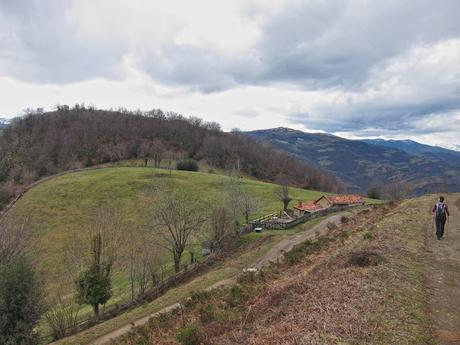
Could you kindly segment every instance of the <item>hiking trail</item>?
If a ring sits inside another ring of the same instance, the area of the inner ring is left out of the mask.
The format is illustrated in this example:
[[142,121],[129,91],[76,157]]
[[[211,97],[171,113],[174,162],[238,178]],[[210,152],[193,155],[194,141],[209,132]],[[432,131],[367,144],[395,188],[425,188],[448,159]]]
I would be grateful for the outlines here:
[[430,298],[429,304],[432,317],[435,322],[433,326],[435,344],[444,345],[460,345],[460,194],[449,194],[446,199],[450,212],[449,223],[443,238],[438,241],[435,236],[435,231],[432,223],[428,227],[426,239],[427,257],[426,277]]

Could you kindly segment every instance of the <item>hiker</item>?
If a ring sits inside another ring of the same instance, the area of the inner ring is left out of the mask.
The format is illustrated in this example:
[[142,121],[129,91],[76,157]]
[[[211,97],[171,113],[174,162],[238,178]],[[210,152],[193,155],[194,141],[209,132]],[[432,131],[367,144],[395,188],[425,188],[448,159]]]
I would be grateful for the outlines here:
[[447,204],[445,203],[444,202],[444,197],[440,196],[438,201],[434,206],[432,210],[433,214],[435,215],[436,231],[436,235],[438,240],[439,240],[443,237],[444,233],[444,229],[447,218],[447,216],[450,216]]

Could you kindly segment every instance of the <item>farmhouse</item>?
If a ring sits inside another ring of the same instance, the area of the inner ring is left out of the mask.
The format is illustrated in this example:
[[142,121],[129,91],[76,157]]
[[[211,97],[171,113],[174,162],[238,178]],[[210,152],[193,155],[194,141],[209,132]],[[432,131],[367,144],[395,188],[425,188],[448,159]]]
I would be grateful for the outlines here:
[[307,213],[313,213],[327,208],[315,203],[304,203],[300,201],[299,201],[297,205],[293,207],[293,213],[295,217],[300,217],[306,214]]
[[324,195],[316,200],[313,204],[319,205],[324,208],[327,208],[333,206],[345,206],[360,205],[364,204],[364,200],[361,196],[357,195]]

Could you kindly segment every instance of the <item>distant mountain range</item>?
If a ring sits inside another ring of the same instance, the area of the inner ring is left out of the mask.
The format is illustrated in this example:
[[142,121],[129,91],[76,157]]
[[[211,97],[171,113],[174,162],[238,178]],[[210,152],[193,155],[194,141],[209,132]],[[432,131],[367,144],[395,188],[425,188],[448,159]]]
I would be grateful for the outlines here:
[[447,164],[456,166],[460,168],[460,152],[458,151],[451,150],[436,146],[432,146],[423,144],[410,140],[394,140],[372,139],[365,139],[359,141],[365,142],[369,144],[387,147],[392,148],[399,149],[408,153],[412,155],[428,157],[429,158],[440,160]]
[[396,182],[406,182],[410,184],[416,194],[443,191],[460,191],[460,152],[445,149],[421,144],[412,141],[358,140],[349,140],[329,134],[309,133],[287,128],[274,128],[276,129],[258,130],[245,133],[269,143],[280,149],[288,152],[300,159],[332,173],[346,183],[350,191],[365,192],[374,185],[385,185]]
[[0,119],[0,128],[2,128],[6,127],[7,123],[8,125],[8,120],[1,118]]

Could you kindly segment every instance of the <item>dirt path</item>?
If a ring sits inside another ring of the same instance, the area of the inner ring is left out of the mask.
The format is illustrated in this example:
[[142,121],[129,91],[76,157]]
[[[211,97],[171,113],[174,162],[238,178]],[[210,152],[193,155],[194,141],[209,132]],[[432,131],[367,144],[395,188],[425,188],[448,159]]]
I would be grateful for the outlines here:
[[427,237],[428,259],[427,281],[429,290],[431,295],[430,308],[435,321],[434,328],[434,332],[435,344],[444,345],[460,345],[460,208],[460,194],[453,194],[446,197],[451,216],[448,225],[447,232],[442,240],[438,241],[435,236],[433,228],[433,224],[430,224]]
[[[288,251],[298,244],[308,239],[314,238],[327,232],[329,223],[339,224],[343,215],[350,215],[350,212],[342,212],[328,217],[316,225],[302,232],[284,239],[271,248],[262,258],[257,261],[253,267],[259,269],[273,261],[276,261],[281,258],[284,252]],[[107,334],[97,339],[90,344],[95,345],[107,344],[111,340],[123,335],[130,331],[133,326],[139,326],[147,323],[150,318],[157,315],[171,310],[179,306],[178,302],[161,310],[133,322]],[[232,284],[236,282],[236,278],[230,278],[218,282],[207,289],[211,289]]]

